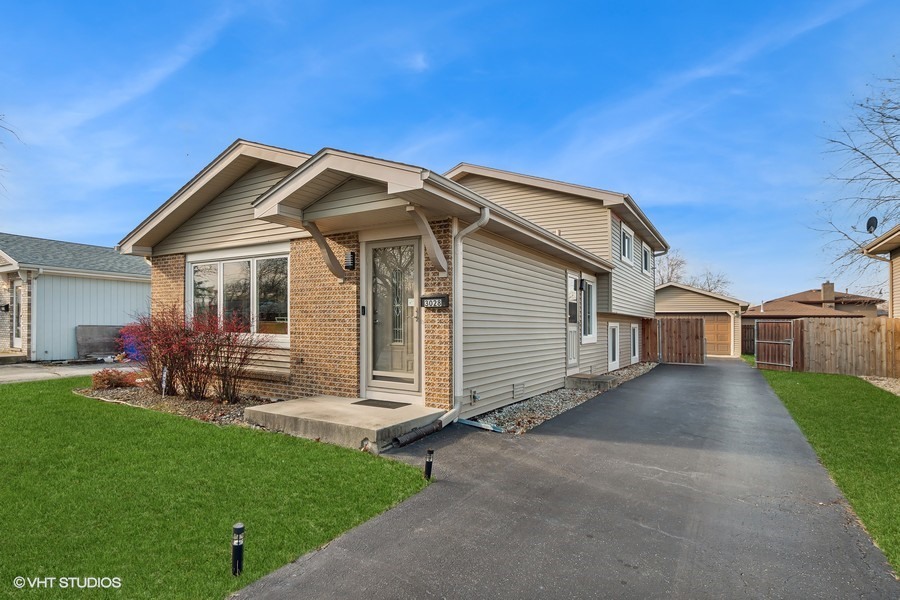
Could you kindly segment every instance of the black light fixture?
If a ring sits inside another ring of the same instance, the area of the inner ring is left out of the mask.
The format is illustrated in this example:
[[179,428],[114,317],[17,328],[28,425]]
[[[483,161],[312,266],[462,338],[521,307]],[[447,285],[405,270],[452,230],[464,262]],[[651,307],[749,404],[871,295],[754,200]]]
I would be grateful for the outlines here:
[[579,288],[578,286],[579,291],[584,291],[585,287],[585,279],[581,278],[583,279],[579,279]]
[[344,268],[348,270],[355,270],[356,264],[356,252],[350,251],[345,253],[345,257]]
[[5,305],[0,305],[0,312],[10,312],[10,304],[3,304]]
[[432,473],[433,461],[434,449],[428,449],[426,453],[424,473],[424,478],[427,480],[431,480]]
[[243,567],[243,554],[244,534],[245,528],[243,523],[239,522],[234,524],[233,528],[232,547],[232,573],[234,576],[238,576],[242,573]]

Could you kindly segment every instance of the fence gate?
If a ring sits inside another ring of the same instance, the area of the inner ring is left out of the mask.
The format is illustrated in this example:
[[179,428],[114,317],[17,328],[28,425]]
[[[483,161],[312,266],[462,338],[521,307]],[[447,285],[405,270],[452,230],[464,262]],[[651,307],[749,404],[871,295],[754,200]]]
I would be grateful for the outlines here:
[[793,320],[757,320],[754,329],[755,346],[754,351],[757,367],[761,369],[792,371],[794,366],[794,331]]
[[705,326],[703,317],[692,317],[688,318],[674,317],[656,319],[658,361],[664,363],[697,364],[705,364]]

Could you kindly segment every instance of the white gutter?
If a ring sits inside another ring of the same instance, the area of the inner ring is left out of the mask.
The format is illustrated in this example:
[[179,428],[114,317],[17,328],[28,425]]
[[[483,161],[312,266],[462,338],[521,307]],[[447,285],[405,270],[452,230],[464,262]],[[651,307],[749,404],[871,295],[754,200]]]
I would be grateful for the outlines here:
[[452,362],[453,380],[452,385],[453,403],[451,409],[439,418],[442,428],[457,420],[461,411],[462,403],[460,396],[463,384],[463,295],[462,291],[463,279],[463,252],[462,243],[464,238],[486,225],[490,219],[490,208],[483,207],[478,220],[456,234],[453,238],[452,257],[452,320],[453,324],[452,353]]

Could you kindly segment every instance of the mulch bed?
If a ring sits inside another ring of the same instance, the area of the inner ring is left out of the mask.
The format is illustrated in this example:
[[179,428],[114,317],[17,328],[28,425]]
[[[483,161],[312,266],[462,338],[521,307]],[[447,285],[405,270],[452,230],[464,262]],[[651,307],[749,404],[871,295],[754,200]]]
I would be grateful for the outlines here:
[[164,397],[148,389],[140,387],[100,390],[83,389],[74,391],[82,396],[99,399],[104,401],[124,404],[182,416],[219,425],[234,425],[252,426],[243,419],[244,408],[270,403],[268,400],[252,396],[241,399],[240,403],[227,404],[211,400],[190,400],[181,396],[170,396]]

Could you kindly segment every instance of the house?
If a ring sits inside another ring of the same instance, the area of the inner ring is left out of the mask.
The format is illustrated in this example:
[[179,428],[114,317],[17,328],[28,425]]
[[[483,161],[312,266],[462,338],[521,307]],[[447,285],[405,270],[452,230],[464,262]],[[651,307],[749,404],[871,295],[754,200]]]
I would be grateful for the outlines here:
[[461,163],[443,176],[422,167],[326,148],[312,155],[238,139],[119,243],[119,251],[151,260],[153,307],[175,305],[187,315],[203,311],[243,315],[251,332],[268,335],[274,348],[257,366],[245,389],[264,396],[283,398],[314,397],[325,403],[349,398],[428,407],[440,411],[442,423],[476,415],[563,386],[568,375],[604,373],[639,361],[642,319],[654,317],[653,255],[666,252],[669,245],[629,195]]
[[739,357],[741,353],[741,312],[748,308],[749,303],[726,295],[718,294],[677,282],[670,282],[656,287],[656,314],[657,318],[686,317],[703,317],[707,356],[718,356]]
[[863,247],[863,253],[872,258],[888,262],[889,269],[888,286],[889,291],[888,308],[888,318],[900,318],[900,225],[897,225]]
[[821,288],[804,291],[771,300],[770,302],[792,302],[865,316],[874,317],[878,316],[878,305],[883,303],[884,299],[848,293],[850,291],[845,292],[835,291],[833,282],[825,281]]
[[134,256],[122,256],[112,248],[0,233],[0,352],[33,361],[78,359],[76,328],[86,326],[121,326],[133,320],[136,315],[149,310],[150,270],[145,259]]

